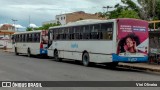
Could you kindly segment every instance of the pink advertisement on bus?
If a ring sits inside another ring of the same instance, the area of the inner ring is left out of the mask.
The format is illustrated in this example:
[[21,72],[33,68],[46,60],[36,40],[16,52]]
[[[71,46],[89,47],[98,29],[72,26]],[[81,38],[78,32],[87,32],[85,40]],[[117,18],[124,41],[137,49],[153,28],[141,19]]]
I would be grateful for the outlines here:
[[134,56],[137,57],[146,56],[148,53],[148,41],[149,43],[148,38],[148,22],[146,21],[135,19],[119,19],[117,20],[118,24],[118,38],[117,36],[118,42],[118,48],[117,52],[119,56],[126,56],[130,57]]

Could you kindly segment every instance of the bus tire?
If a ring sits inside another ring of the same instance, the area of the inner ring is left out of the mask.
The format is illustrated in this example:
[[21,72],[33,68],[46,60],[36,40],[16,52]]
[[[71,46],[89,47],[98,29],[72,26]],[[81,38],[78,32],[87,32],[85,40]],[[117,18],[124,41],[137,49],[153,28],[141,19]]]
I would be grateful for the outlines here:
[[60,57],[59,59],[58,50],[55,50],[54,53],[54,57],[55,61],[61,62],[62,60]]
[[27,56],[30,57],[31,57],[31,52],[29,47],[27,51]]
[[15,55],[19,55],[18,51],[17,53],[17,48],[15,46]]
[[83,65],[87,67],[88,66],[90,65],[90,61],[89,54],[86,52],[84,52],[82,56],[82,61]]

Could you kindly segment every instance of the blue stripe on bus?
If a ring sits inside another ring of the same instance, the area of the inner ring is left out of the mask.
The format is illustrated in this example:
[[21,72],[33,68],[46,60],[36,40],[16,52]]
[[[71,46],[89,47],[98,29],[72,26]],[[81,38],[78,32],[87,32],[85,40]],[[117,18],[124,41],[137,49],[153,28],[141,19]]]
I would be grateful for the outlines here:
[[115,62],[129,62],[127,63],[132,62],[136,62],[134,63],[139,62],[148,62],[148,56],[142,57],[129,57],[119,56],[116,54],[112,54],[112,61]]
[[47,54],[47,50],[45,49],[40,49],[40,54]]

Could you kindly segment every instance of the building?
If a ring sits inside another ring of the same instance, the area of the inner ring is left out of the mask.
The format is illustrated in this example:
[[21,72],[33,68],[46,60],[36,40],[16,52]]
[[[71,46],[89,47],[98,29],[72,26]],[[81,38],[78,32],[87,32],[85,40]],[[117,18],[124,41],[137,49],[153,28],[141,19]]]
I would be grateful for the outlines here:
[[79,20],[90,19],[98,19],[103,20],[107,18],[98,17],[100,16],[98,14],[94,14],[86,13],[83,11],[79,11],[77,12],[69,13],[58,15],[56,15],[56,21],[62,24],[62,25],[66,24],[70,22],[74,22]]
[[9,24],[4,24],[0,27],[0,31],[1,30],[14,31],[15,29],[15,27],[13,25]]
[[53,24],[58,22],[55,20],[49,20],[51,21],[46,21],[42,23],[42,25],[49,24]]
[[12,48],[11,35],[14,34],[14,28],[15,30],[14,26],[13,26],[9,24],[3,24],[0,28],[0,48]]

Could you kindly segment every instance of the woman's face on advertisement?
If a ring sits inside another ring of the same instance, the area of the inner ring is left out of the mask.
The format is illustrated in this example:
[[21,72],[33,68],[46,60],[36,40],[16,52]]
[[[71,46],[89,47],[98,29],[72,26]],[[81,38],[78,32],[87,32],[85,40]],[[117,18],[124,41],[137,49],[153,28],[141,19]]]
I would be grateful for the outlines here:
[[129,47],[133,47],[133,40],[131,38],[127,38],[126,41],[126,45]]

